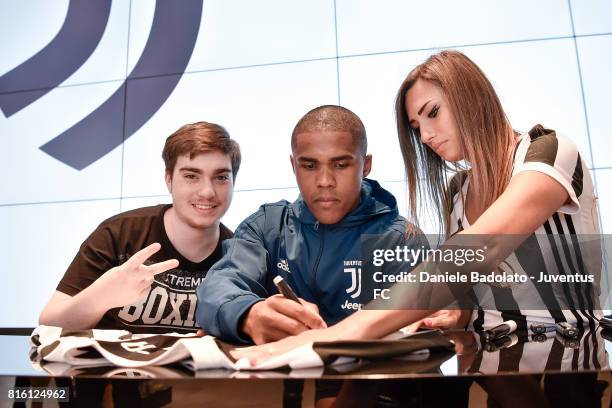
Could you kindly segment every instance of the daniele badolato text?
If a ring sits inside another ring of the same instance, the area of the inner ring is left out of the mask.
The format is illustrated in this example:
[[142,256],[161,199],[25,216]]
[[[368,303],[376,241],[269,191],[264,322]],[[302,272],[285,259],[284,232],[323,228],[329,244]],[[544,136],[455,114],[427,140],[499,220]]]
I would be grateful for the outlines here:
[[[394,249],[377,249],[372,252],[372,263],[374,270],[372,277],[374,282],[378,284],[385,283],[448,283],[497,284],[503,286],[523,283],[531,281],[538,283],[594,283],[594,276],[590,274],[572,274],[550,275],[542,271],[530,276],[524,272],[508,271],[502,265],[492,272],[465,271],[464,265],[469,264],[476,265],[485,261],[486,247],[474,249],[459,248],[431,249],[423,247],[415,248],[398,246]],[[453,265],[457,267],[456,271],[450,270],[431,272],[420,269],[417,265],[424,262],[433,262],[439,265],[444,265],[445,269]],[[379,270],[385,265],[393,267],[387,269],[398,271],[398,267],[407,269],[411,271],[393,272]],[[374,298],[385,298],[383,292],[374,293]]]

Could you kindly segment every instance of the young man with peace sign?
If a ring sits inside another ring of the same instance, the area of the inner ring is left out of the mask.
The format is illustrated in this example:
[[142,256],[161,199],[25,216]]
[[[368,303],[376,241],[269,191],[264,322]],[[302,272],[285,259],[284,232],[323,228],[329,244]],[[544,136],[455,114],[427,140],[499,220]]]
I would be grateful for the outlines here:
[[104,221],[84,242],[39,318],[40,324],[76,329],[105,328],[151,333],[172,331],[184,333],[195,332],[198,328],[195,322],[196,297],[195,290],[210,268],[222,256],[221,241],[231,237],[233,233],[219,222],[231,203],[234,182],[241,160],[239,147],[222,126],[206,122],[184,125],[167,139],[162,154],[166,169],[165,180],[172,197],[172,204],[140,208],[119,214]]

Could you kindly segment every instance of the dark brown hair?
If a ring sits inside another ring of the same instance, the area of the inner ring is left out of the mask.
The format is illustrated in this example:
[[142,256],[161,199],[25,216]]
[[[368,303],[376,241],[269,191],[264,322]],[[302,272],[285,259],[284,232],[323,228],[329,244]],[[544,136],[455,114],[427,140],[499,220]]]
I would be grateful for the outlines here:
[[[486,209],[498,198],[507,186],[511,174],[513,150],[515,142],[515,135],[493,86],[476,64],[461,52],[448,50],[433,55],[410,72],[398,91],[395,105],[398,135],[408,181],[410,215],[418,226],[416,200],[429,198],[438,210],[439,221],[448,236],[452,199],[447,188],[449,170],[456,172],[470,168],[471,178],[470,187],[474,189],[475,196],[481,199]],[[406,94],[419,79],[428,81],[441,88],[454,114],[457,126],[459,143],[463,156],[464,164],[457,163],[451,166],[426,145],[421,142],[420,132],[409,125],[406,102]]]
[[229,156],[231,162],[233,178],[235,181],[241,162],[241,155],[239,145],[235,140],[231,139],[226,129],[219,125],[202,121],[185,125],[181,127],[166,139],[165,145],[162,153],[162,157],[165,163],[166,173],[172,175],[178,157],[188,154],[190,159],[192,159],[199,154],[211,151],[219,151]]
[[304,133],[315,131],[328,131],[349,132],[352,136],[354,146],[358,146],[361,154],[365,156],[367,152],[367,137],[365,128],[359,117],[354,113],[348,109],[337,105],[324,105],[313,109],[306,113],[297,123],[292,133],[291,144],[293,150],[295,148],[297,135]]

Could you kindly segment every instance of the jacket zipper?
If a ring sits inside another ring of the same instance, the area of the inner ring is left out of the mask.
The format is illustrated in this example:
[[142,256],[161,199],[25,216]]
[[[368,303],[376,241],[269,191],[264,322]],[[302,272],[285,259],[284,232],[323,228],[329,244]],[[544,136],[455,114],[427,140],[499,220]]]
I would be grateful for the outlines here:
[[[313,291],[315,296],[319,297],[319,292],[317,288],[316,280],[316,276],[318,271],[318,267],[322,256],[324,242],[325,234],[325,227],[322,227],[320,234],[321,237],[320,242],[320,247],[319,251],[312,273],[313,278],[312,285]],[[318,220],[314,225],[315,232],[319,230],[320,224]]]

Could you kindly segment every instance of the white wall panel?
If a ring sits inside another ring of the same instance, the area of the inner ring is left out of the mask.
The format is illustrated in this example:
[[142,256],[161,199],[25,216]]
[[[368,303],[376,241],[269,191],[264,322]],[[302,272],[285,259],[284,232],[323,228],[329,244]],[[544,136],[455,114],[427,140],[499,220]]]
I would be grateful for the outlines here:
[[[91,165],[80,171],[66,165],[38,148],[56,137],[96,109],[98,105],[102,103],[120,86],[121,81],[95,84],[56,88],[30,106],[8,118],[0,114],[0,134],[2,146],[0,150],[0,159],[6,171],[4,176],[0,179],[0,204],[23,203],[120,197],[122,148],[118,147]],[[122,122],[116,122],[115,127],[120,133],[114,137],[121,137]]]
[[603,170],[594,170],[597,180],[597,193],[599,210],[602,226],[602,234],[612,234],[612,183],[610,182],[612,179],[612,169],[607,169]]
[[8,1],[2,2],[0,17],[0,38],[4,39],[1,46],[2,52],[2,58],[0,58],[0,76],[25,61],[44,47],[60,30],[67,12],[69,0],[59,0],[52,3],[45,0],[25,0],[17,2]]
[[[2,57],[0,61],[0,76],[16,67],[41,50],[52,41],[62,26],[66,18],[68,9],[68,1],[27,0],[18,2],[6,2],[9,6],[2,5],[0,16],[0,38],[4,39],[2,47]],[[129,23],[129,1],[113,1],[102,37],[99,42],[85,63],[61,83],[62,86],[123,79],[126,75],[126,66],[128,42],[127,38]],[[82,21],[81,24],[87,24],[87,21]]]
[[464,1],[445,0],[433,2],[424,2],[397,0],[370,1],[366,0],[337,0],[338,40],[339,55],[343,56],[359,54],[457,46],[461,45],[555,37],[571,35],[571,24],[567,2],[563,0],[543,0],[535,2],[527,0],[507,1],[470,0]]
[[612,137],[612,130],[609,123],[611,110],[610,99],[612,92],[612,35],[578,38],[578,50],[580,57],[583,85],[590,130],[591,144],[593,151],[594,167],[612,167],[612,158],[610,144]]
[[576,35],[582,35],[606,33],[612,33],[612,3],[608,0],[571,0],[572,16],[574,23],[574,27]]
[[100,222],[118,212],[119,208],[119,200],[102,200],[69,203],[25,205],[0,207],[0,229],[8,233],[2,243],[2,265],[0,269],[5,294],[0,298],[0,307],[3,311],[0,326],[9,327],[32,327],[38,323],[38,315],[52,294],[68,266],[78,251],[80,245]]
[[[239,0],[213,0],[204,2],[200,32],[187,72],[203,70],[303,60],[336,57],[335,47],[334,9],[332,0],[300,0],[296,1],[270,0],[257,1]],[[136,46],[130,45],[130,64],[133,64],[144,41],[142,26],[146,27],[151,19],[155,2],[151,0],[132,2],[132,24],[136,29],[131,37]]]

